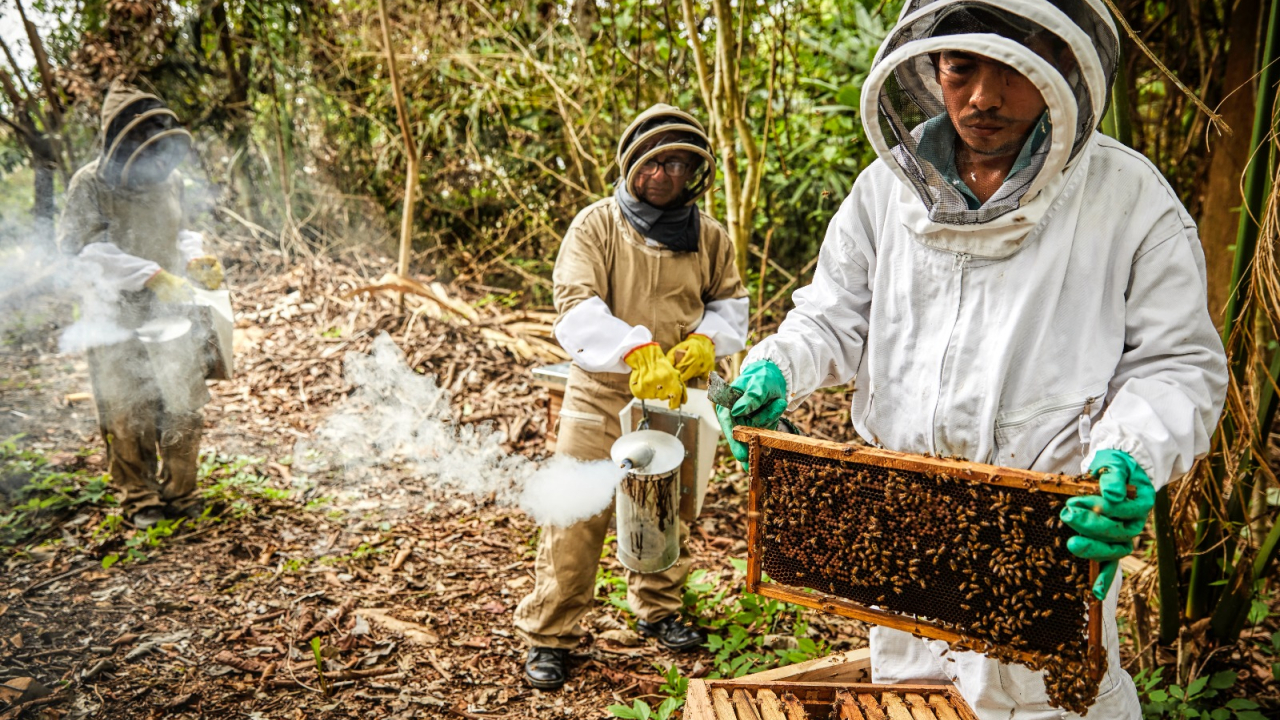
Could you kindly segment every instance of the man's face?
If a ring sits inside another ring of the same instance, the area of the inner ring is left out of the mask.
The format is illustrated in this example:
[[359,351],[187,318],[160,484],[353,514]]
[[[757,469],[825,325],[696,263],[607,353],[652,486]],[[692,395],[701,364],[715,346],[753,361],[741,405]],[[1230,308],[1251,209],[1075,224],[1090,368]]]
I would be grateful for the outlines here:
[[679,149],[660,153],[640,167],[635,182],[637,194],[640,199],[655,207],[664,208],[680,198],[689,180],[693,177],[696,164],[701,158],[691,152]]
[[958,135],[968,149],[979,155],[998,156],[1016,155],[1046,108],[1046,104],[1040,92],[1030,80],[1009,66],[984,56],[962,51],[943,51],[937,61],[937,79],[941,87],[945,106]]

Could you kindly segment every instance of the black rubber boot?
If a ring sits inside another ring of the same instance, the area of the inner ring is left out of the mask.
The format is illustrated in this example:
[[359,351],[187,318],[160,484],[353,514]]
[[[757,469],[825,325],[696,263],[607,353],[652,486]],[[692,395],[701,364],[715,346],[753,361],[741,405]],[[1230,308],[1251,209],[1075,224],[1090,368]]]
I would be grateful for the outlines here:
[[655,622],[650,622],[643,620],[637,621],[637,629],[641,635],[656,638],[661,645],[673,651],[682,651],[702,646],[706,641],[705,634],[700,630],[682,621],[678,615],[674,614]]
[[563,686],[567,678],[567,668],[568,650],[548,647],[531,647],[528,653],[524,668],[526,681],[531,687],[544,690],[557,690]]
[[167,518],[163,508],[155,506],[149,506],[132,515],[131,520],[135,527],[140,530],[144,530]]
[[172,501],[167,506],[167,515],[174,517],[185,517],[192,520],[199,519],[202,515],[207,504],[203,498],[197,496],[184,498]]

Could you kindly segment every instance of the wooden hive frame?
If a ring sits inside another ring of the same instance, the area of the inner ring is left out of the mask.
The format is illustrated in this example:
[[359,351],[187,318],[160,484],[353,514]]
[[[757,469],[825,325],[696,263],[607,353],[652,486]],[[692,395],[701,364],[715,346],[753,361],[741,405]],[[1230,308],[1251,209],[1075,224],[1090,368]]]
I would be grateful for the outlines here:
[[[738,425],[734,430],[734,438],[748,444],[751,473],[748,506],[748,561],[746,588],[748,592],[911,633],[915,635],[952,642],[968,640],[952,628],[906,615],[873,608],[826,592],[762,579],[763,548],[762,513],[763,479],[759,471],[762,448],[772,448],[825,459],[919,473],[942,474],[974,483],[1039,491],[1067,497],[1099,493],[1097,484],[1070,477],[963,461],[927,457],[862,446],[838,443]],[[1097,679],[1104,664],[1102,641],[1102,603],[1091,596],[1088,608],[1088,658],[1091,672]],[[1096,579],[1099,565],[1093,561],[1090,565],[1090,579]],[[1028,652],[1014,652],[1019,659],[1035,660]]]

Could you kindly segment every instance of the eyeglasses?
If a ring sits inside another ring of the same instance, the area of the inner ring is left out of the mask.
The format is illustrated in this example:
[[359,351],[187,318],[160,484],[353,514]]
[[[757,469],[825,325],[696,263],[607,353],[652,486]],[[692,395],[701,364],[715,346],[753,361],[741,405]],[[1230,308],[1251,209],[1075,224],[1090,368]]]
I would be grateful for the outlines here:
[[663,168],[668,176],[675,177],[681,177],[692,171],[694,164],[688,161],[672,159],[664,162],[660,162],[653,158],[640,167],[640,174],[644,176],[651,176],[656,174],[659,168]]

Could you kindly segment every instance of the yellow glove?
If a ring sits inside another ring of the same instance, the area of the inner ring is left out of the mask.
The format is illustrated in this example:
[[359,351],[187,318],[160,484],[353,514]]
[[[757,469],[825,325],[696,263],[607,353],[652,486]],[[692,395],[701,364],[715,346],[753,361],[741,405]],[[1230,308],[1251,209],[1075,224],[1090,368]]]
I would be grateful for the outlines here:
[[715,349],[714,342],[707,336],[695,333],[687,336],[685,340],[673,347],[666,355],[667,359],[681,374],[682,380],[686,383],[692,379],[706,377],[715,366]]
[[190,285],[187,280],[161,269],[144,283],[144,287],[152,292],[160,302],[169,303],[180,303],[192,301],[193,297]]
[[633,370],[630,376],[629,385],[634,396],[640,399],[666,401],[672,410],[677,409],[686,401],[687,395],[681,375],[662,352],[658,343],[652,342],[638,347],[629,352],[623,359]]
[[209,290],[217,290],[221,287],[224,280],[224,269],[220,262],[215,256],[207,255],[194,258],[187,264],[187,272],[188,276]]

